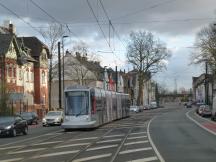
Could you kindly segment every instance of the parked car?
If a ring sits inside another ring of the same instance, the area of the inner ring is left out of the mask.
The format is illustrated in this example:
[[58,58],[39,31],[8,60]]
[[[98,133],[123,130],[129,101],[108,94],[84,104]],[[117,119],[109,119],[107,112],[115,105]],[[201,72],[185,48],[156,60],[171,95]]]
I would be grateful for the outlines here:
[[150,105],[144,105],[143,108],[143,110],[150,110]]
[[19,116],[1,116],[0,119],[0,136],[11,136],[15,137],[17,134],[22,133],[25,135],[28,133],[28,125],[26,120]]
[[22,112],[20,115],[21,117],[27,121],[28,125],[32,125],[33,123],[38,124],[38,119],[39,121],[38,115],[34,112]]
[[61,111],[49,111],[44,118],[43,117],[42,124],[43,126],[56,125],[61,125],[63,121],[63,112]]
[[204,117],[205,116],[211,116],[212,113],[210,107],[207,105],[201,105],[198,110],[198,113],[199,115]]
[[184,104],[185,108],[192,108],[192,102],[187,102],[186,104],[185,102],[185,106]]
[[156,109],[157,107],[157,103],[154,101],[153,100],[150,104],[150,108],[152,109]]
[[130,107],[130,111],[132,112],[136,112],[137,113],[142,111],[141,108],[141,107],[133,105],[131,106]]

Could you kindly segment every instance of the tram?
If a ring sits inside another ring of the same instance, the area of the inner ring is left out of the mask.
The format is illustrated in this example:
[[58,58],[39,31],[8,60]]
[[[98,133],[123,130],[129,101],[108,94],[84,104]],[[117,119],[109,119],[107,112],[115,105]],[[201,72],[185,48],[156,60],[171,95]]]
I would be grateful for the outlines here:
[[65,116],[64,121],[62,124],[62,128],[66,130],[76,128],[95,128],[100,126],[111,121],[127,117],[129,116],[129,105],[130,107],[129,99],[129,95],[127,94],[114,92],[101,89],[97,88],[93,88],[78,86],[80,87],[69,87],[65,90],[64,95],[64,99],[65,105],[64,114]]

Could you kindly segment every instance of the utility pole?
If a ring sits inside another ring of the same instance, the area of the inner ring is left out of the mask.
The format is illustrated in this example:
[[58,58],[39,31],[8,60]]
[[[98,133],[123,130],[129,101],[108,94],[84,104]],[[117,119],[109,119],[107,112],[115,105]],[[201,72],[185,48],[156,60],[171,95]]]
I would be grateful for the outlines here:
[[207,79],[210,79],[207,77],[208,73],[208,64],[206,60],[205,65],[205,103],[208,105],[209,104],[208,95],[209,90],[208,83]]
[[62,106],[62,100],[61,100],[62,98],[61,95],[62,97],[61,92],[62,94],[61,80],[61,61],[60,50],[61,46],[60,48],[60,42],[58,42],[58,68],[59,82],[59,107],[61,110]]
[[118,76],[117,65],[116,68],[116,92],[118,92]]

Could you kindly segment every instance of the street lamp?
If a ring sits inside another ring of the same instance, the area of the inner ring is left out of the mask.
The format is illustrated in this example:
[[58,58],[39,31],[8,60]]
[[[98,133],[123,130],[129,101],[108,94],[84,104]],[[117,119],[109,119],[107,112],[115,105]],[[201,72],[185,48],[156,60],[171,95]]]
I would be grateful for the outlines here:
[[63,93],[64,91],[64,38],[70,37],[66,35],[64,36],[62,36],[62,50],[63,54],[62,61],[62,70],[63,74],[62,72],[63,79],[62,77],[63,81],[63,87],[62,85],[63,89]]

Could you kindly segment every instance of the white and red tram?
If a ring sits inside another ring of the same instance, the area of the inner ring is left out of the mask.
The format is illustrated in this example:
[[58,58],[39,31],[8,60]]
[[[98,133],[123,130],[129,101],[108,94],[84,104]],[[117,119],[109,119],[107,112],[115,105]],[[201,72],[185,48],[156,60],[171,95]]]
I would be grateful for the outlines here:
[[127,117],[129,116],[129,105],[130,107],[129,99],[129,95],[127,94],[104,90],[104,89],[83,87],[69,87],[65,90],[64,95],[65,105],[64,114],[65,116],[64,121],[62,124],[62,128],[66,130],[76,128],[95,128],[100,126],[111,121]]

